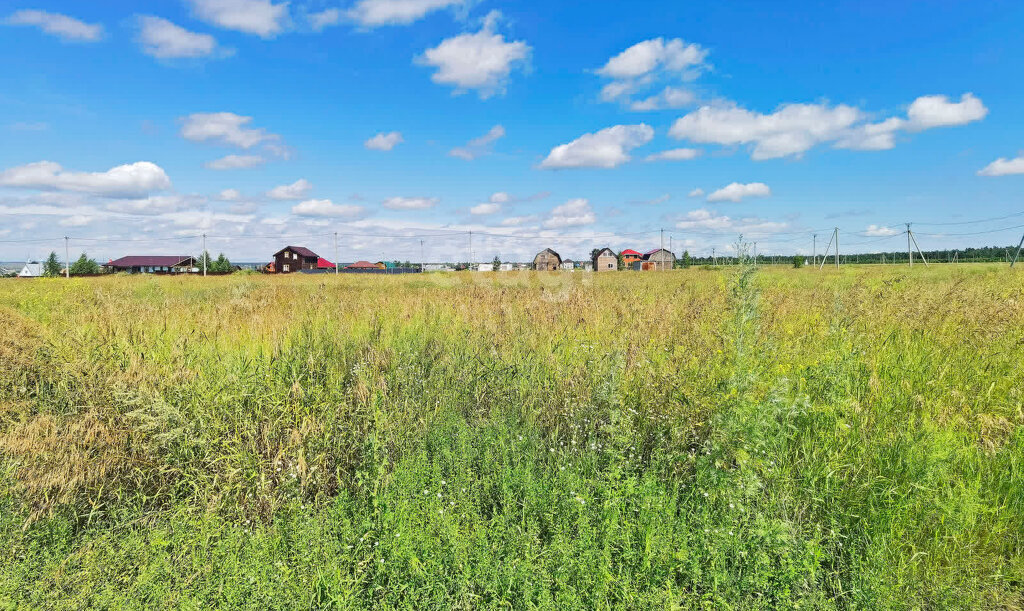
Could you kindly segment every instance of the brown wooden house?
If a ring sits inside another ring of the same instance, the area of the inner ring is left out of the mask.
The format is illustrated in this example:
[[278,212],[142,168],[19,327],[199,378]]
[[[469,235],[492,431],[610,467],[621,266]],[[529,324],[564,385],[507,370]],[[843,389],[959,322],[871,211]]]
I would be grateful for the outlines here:
[[318,269],[318,265],[320,258],[317,254],[304,247],[298,246],[288,246],[274,254],[274,273],[287,273],[310,269],[314,270]]
[[596,253],[592,258],[593,270],[598,272],[611,271],[617,271],[618,267],[618,259],[616,253],[609,248],[603,248]]
[[669,251],[663,248],[658,248],[644,254],[642,258],[642,270],[647,271],[663,271],[673,269],[675,261],[675,255]]
[[556,271],[561,267],[562,259],[558,253],[549,248],[546,248],[535,256],[533,265],[535,270],[540,271]]

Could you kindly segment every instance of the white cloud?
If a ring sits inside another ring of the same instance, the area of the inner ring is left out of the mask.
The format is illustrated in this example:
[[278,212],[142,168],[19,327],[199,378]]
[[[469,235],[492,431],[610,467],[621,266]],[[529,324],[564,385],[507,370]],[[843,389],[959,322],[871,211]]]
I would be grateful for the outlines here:
[[830,107],[824,104],[788,104],[781,106],[776,112],[766,115],[734,106],[721,107],[705,106],[676,120],[669,131],[671,137],[703,143],[712,143],[726,145],[754,143],[752,158],[759,160],[800,154],[819,143],[837,139],[864,116],[858,109],[845,105]]
[[645,159],[647,162],[664,160],[669,161],[678,161],[691,160],[697,158],[703,152],[699,149],[687,148],[676,148],[649,155]]
[[1024,174],[1024,156],[1012,159],[998,158],[976,173],[980,176],[985,176],[992,177],[1019,174]]
[[637,111],[649,111],[680,108],[693,104],[696,98],[693,92],[684,89],[673,87],[666,87],[659,93],[642,100],[635,101],[630,104],[630,109]]
[[224,157],[204,163],[204,167],[213,170],[222,170],[245,169],[257,167],[265,163],[266,160],[261,156],[257,155],[242,155],[230,154]]
[[226,189],[221,191],[218,195],[218,199],[222,201],[237,201],[241,199],[242,195],[240,191],[236,189]]
[[659,92],[639,100],[632,100],[631,96],[641,90],[648,90],[659,83],[691,80],[697,77],[706,66],[705,61],[709,52],[698,44],[686,42],[678,38],[672,39],[656,38],[637,43],[613,57],[601,68],[595,71],[598,75],[611,79],[601,90],[601,99],[607,102],[620,101],[633,111],[649,111],[683,107],[694,103],[696,97],[691,91],[669,84]]
[[288,21],[288,2],[275,4],[268,0],[188,0],[196,16],[207,22],[224,28],[257,35],[264,38],[271,38],[283,30]]
[[103,36],[103,27],[98,24],[89,24],[66,15],[38,10],[19,10],[8,17],[4,22],[9,25],[30,26],[37,27],[47,34],[54,35],[67,42],[95,42],[101,40]]
[[239,147],[244,149],[248,149],[261,143],[274,142],[280,139],[279,135],[267,133],[263,128],[252,128],[247,126],[252,122],[252,117],[243,116],[228,112],[218,112],[214,113],[195,113],[182,118],[182,125],[181,134],[185,139],[197,142],[212,141],[219,144]]
[[218,52],[218,45],[213,36],[189,31],[165,19],[154,16],[144,15],[138,17],[139,32],[138,39],[142,46],[144,53],[160,59],[183,58],[195,58],[211,56]]
[[667,41],[660,37],[635,44],[609,60],[597,73],[613,79],[627,79],[640,77],[648,74],[659,68],[663,68],[671,72],[681,72],[700,67],[707,56],[707,51],[697,44],[689,44],[678,38]]
[[[362,206],[347,204],[335,204],[329,199],[312,199],[301,202],[292,207],[291,212],[296,215],[300,216],[317,217],[341,217],[350,218],[360,216],[365,210]],[[270,222],[270,219],[265,219],[265,222]]]
[[95,216],[80,214],[76,214],[62,219],[58,221],[59,225],[67,227],[79,227],[88,225],[94,222],[98,218]]
[[448,155],[470,161],[490,153],[492,144],[506,135],[506,130],[501,124],[493,126],[486,134],[471,140],[464,146],[453,148]]
[[330,8],[319,12],[307,14],[307,19],[312,29],[318,32],[330,26],[338,25],[341,21],[342,14],[339,8]]
[[909,129],[920,130],[936,127],[958,126],[983,119],[989,111],[983,104],[981,100],[970,93],[966,93],[961,96],[959,103],[950,102],[946,95],[934,95],[918,97],[911,105],[908,110]]
[[386,25],[403,25],[415,22],[431,12],[451,7],[460,7],[466,4],[468,0],[360,0],[348,12],[349,17],[365,27],[372,27]]
[[470,213],[474,215],[488,215],[497,213],[501,211],[501,204],[490,202],[488,203],[482,203],[470,208]]
[[118,166],[104,172],[82,172],[66,171],[57,163],[49,161],[42,161],[16,167],[0,172],[0,186],[17,187],[48,190],[70,191],[112,196],[123,196],[138,195],[170,188],[171,182],[164,170],[155,164],[143,161]]
[[394,197],[386,199],[381,203],[384,208],[395,210],[418,210],[429,209],[436,205],[439,200],[437,198],[415,197]]
[[490,203],[506,203],[511,201],[511,197],[508,193],[504,192],[494,192],[489,198]]
[[134,215],[158,215],[190,210],[196,210],[207,202],[202,196],[170,194],[172,195],[160,195],[134,199],[124,199],[108,202],[104,207],[108,211]]
[[738,219],[734,219],[726,215],[721,215],[716,212],[704,208],[688,212],[674,227],[685,230],[730,233],[770,233],[782,231],[789,227],[788,223],[769,221],[755,217],[749,217]]
[[784,104],[772,113],[766,114],[750,111],[732,104],[720,106],[704,106],[676,120],[669,131],[671,137],[695,142],[725,145],[752,145],[752,159],[759,160],[800,155],[817,145],[830,143],[836,148],[863,150],[885,150],[895,147],[895,137],[900,132],[916,132],[931,128],[961,125],[982,119],[988,112],[980,100],[967,92],[958,103],[950,102],[946,96],[921,96],[909,106],[907,118],[889,117],[877,122],[867,122],[870,116],[857,108],[843,104],[832,106],[825,104]]
[[267,196],[273,199],[282,200],[296,200],[301,199],[307,195],[312,189],[312,184],[305,179],[300,179],[293,183],[288,185],[282,185],[275,187],[267,192]]
[[743,184],[734,182],[709,194],[707,198],[707,202],[719,202],[723,201],[740,202],[742,199],[752,197],[767,197],[771,195],[771,190],[766,184],[758,182]]
[[386,133],[380,133],[365,141],[364,147],[371,150],[386,151],[390,151],[398,144],[404,141],[400,132],[396,131]]
[[701,188],[696,188],[694,189],[688,193],[688,197],[702,197],[705,193],[705,191]]
[[588,133],[569,143],[554,147],[539,167],[547,169],[592,167],[601,168],[613,168],[630,160],[629,151],[650,142],[654,135],[654,130],[646,124],[618,125],[603,129],[595,133]]
[[474,89],[482,100],[499,93],[504,93],[509,75],[514,68],[526,65],[532,48],[523,41],[507,42],[504,36],[493,31],[500,13],[493,10],[485,19],[482,29],[475,33],[466,33],[443,40],[437,47],[428,49],[416,59],[417,63],[437,68],[431,78],[434,83],[454,86],[456,96]]
[[903,232],[886,226],[881,226],[872,224],[867,227],[864,233],[867,236],[877,237],[897,235]]
[[508,217],[502,220],[500,224],[503,226],[510,227],[520,226],[527,223],[533,222],[536,218],[532,216],[514,216],[512,217]]
[[587,199],[583,198],[569,199],[567,202],[552,209],[548,217],[543,223],[544,228],[559,228],[588,225],[592,224],[596,222],[596,217]]

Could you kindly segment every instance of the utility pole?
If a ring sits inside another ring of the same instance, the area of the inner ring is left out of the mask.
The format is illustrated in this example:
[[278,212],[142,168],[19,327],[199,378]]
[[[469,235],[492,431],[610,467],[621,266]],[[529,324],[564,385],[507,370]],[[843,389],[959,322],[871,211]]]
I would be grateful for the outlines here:
[[673,237],[674,236],[670,235],[670,246],[669,251],[672,251],[673,247]]
[[836,267],[838,270],[840,263],[838,227],[836,227],[830,237],[830,240],[824,252],[822,261],[819,267],[819,271],[822,270],[827,261],[827,257],[830,250],[832,247],[834,241],[835,243]]
[[664,228],[660,230],[661,235],[660,242],[660,248],[664,250]]
[[472,264],[473,260],[472,236],[472,231],[469,231],[469,263]]
[[66,279],[69,279],[70,275],[69,246],[69,240],[68,235],[64,237],[65,244],[66,258],[65,275]]
[[207,273],[207,261],[206,238],[205,232],[202,236],[202,249],[203,251],[201,256],[203,264],[203,276],[206,277]]
[[716,266],[717,266],[717,260],[715,254],[715,248],[712,249],[712,253],[713,265]]
[[420,238],[419,243],[420,241],[421,251],[421,272],[425,272],[425,268],[424,245],[424,240]]
[[1011,268],[1014,266],[1020,254],[1021,250],[1024,245],[1024,237],[1023,235],[1020,242],[1019,242],[1017,250],[1011,262]]
[[816,266],[817,265],[816,256],[816,234],[813,234],[812,239],[812,247],[813,259],[812,266]]
[[837,226],[834,229],[835,236],[836,256],[836,269],[838,270],[840,266],[840,260],[839,237],[839,230]]
[[910,258],[910,264],[912,268],[912,252],[910,248],[911,240],[913,243],[914,247],[916,247],[920,257],[923,262],[928,268],[928,263],[917,241],[910,228],[910,223],[907,223],[908,243],[908,254]]
[[754,241],[753,245],[754,265],[755,268],[757,265],[757,243],[758,242]]
[[339,272],[338,247],[338,233],[334,231],[334,248],[335,268],[336,276]]
[[909,267],[913,267],[913,257],[911,243],[911,229],[910,231],[911,224],[906,222],[906,227],[908,250],[908,255]]

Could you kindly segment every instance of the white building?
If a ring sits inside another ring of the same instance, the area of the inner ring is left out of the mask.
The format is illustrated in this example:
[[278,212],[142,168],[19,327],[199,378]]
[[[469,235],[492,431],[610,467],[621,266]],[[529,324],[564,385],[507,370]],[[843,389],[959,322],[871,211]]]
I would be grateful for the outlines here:
[[43,264],[36,262],[27,262],[18,275],[20,277],[41,277],[43,274]]

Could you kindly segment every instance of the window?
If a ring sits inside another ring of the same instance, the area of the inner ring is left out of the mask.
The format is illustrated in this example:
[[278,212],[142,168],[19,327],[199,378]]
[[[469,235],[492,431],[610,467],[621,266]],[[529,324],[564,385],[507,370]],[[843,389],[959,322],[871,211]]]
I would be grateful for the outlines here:
[[297,253],[292,253],[292,258],[297,261],[298,257]]
[[287,264],[283,264],[282,269],[283,272],[289,272],[290,270],[290,265],[286,263]]

